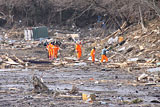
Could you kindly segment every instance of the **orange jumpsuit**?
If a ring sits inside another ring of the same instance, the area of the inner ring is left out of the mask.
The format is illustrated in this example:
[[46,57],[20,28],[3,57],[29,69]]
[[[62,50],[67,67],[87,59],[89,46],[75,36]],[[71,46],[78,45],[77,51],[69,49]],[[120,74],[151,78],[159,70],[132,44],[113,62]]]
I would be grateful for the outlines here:
[[58,54],[59,47],[56,45],[54,45],[54,58],[57,58]]
[[92,49],[91,52],[92,62],[95,62],[95,49]]
[[48,53],[49,57],[49,59],[53,59],[53,46],[50,42],[47,46]]
[[121,43],[124,39],[121,35],[118,40],[119,43]]
[[80,44],[76,44],[77,57],[78,61],[80,59],[82,51],[81,50],[81,45]]
[[102,59],[101,57],[101,62],[103,63],[104,58],[107,63],[108,61],[108,59],[106,55],[101,55]]
[[107,59],[106,53],[108,50],[107,49],[103,49],[102,52],[101,58],[101,62],[102,64],[104,59],[106,62],[108,62],[108,57]]

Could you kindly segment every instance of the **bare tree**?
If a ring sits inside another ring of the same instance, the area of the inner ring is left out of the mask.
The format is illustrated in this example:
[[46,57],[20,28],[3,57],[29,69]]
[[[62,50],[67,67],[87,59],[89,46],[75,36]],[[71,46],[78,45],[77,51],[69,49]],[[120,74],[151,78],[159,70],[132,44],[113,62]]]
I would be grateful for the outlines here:
[[160,6],[160,1],[157,0],[157,3],[155,0],[151,1],[153,0],[142,0],[147,3],[150,8],[154,9],[159,17],[160,17],[160,7],[159,7],[155,4],[159,4]]
[[[151,9],[152,8],[153,9],[157,12],[158,16],[160,14],[159,5],[160,4],[158,0],[142,0],[145,1],[142,5],[140,0],[0,0],[0,10],[7,16],[13,16],[13,21],[15,22],[22,19],[23,25],[31,26],[35,26],[39,24],[54,25],[52,24],[61,25],[67,25],[67,23],[72,24],[72,23],[76,23],[76,25],[80,27],[80,26],[84,27],[88,25],[93,24],[97,22],[97,18],[98,16],[102,16],[107,26],[107,29],[119,29],[121,30],[120,26],[125,22],[129,25],[133,23],[137,23],[139,21],[139,17],[140,9],[143,16],[143,18],[149,17]],[[151,8],[148,8],[149,7],[145,5],[148,4]],[[141,6],[141,10],[139,6],[139,4]]]
[[141,24],[142,28],[142,29],[145,33],[147,30],[144,25],[144,22],[142,13],[141,6],[139,6],[140,19]]

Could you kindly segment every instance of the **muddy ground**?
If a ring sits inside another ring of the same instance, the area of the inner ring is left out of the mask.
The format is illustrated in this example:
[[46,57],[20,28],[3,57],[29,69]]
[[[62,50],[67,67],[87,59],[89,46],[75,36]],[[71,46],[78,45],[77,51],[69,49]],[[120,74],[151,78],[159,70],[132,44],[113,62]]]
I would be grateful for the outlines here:
[[[35,48],[24,50],[19,50],[15,49],[11,50],[7,50],[1,49],[0,52],[2,56],[6,52],[11,55],[14,54],[20,58],[24,60],[28,60],[27,58],[32,59],[33,56],[36,61],[42,60],[47,62],[34,63],[36,62],[30,63],[28,67],[17,67],[6,69],[0,69],[0,107],[92,107],[90,106],[97,107],[95,106],[104,107],[156,107],[160,106],[159,102],[160,98],[160,88],[158,84],[154,85],[146,85],[137,81],[138,76],[144,72],[135,70],[131,71],[127,71],[122,69],[114,68],[106,68],[107,63],[101,64],[98,61],[94,64],[89,61],[84,60],[76,61],[72,61],[71,60],[72,64],[67,64],[57,65],[51,64],[52,62],[57,63],[61,60],[63,60],[60,55],[59,60],[49,61],[47,57],[47,53],[46,52],[45,47],[38,47],[40,48]],[[49,87],[50,90],[55,91],[62,93],[61,95],[57,96],[53,94],[33,93],[33,87],[32,80],[33,74],[43,79],[45,85]],[[96,101],[93,101],[93,103],[87,102],[82,100],[81,95],[83,93],[94,93],[96,96]],[[72,89],[72,85],[78,88],[78,93],[74,94],[69,94],[68,91]],[[78,96],[76,97],[65,97],[67,96]],[[132,101],[136,99],[139,101]]]

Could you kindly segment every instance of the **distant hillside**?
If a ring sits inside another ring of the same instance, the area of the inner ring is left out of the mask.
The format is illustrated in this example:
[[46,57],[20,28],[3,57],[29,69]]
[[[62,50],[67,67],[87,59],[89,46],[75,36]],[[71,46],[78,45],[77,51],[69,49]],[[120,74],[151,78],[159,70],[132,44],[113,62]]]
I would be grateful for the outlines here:
[[141,10],[144,20],[149,20],[155,18],[159,12],[160,11],[155,9],[159,9],[160,5],[160,1],[158,0],[0,0],[0,16],[6,18],[7,22],[4,27],[23,26],[34,26],[43,25],[52,26],[54,27],[58,25],[59,26],[74,26],[79,28],[80,27],[90,27],[97,26],[97,22],[102,23],[97,27],[103,27],[108,30],[111,29],[118,29],[125,21],[129,25],[133,23],[136,23],[140,21],[139,12],[140,12],[139,7],[141,7]]

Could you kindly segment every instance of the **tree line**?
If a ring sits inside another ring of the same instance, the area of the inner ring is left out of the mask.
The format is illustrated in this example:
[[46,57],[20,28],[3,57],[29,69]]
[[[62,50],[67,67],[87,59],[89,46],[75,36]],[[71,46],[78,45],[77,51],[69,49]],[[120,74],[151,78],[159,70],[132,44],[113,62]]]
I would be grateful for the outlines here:
[[128,25],[140,22],[140,11],[141,11],[143,19],[146,20],[150,20],[156,17],[160,17],[160,1],[158,0],[0,0],[0,15],[2,15],[6,17],[8,22],[7,23],[11,25],[15,25],[14,24],[19,22],[20,21],[22,22],[24,26],[28,26],[47,25],[55,25],[66,26],[64,25],[70,26],[73,24],[78,27],[83,27],[90,26],[97,22],[97,21],[99,17],[99,21],[101,21],[105,23],[107,28],[112,27],[119,28],[122,23],[127,22]]

